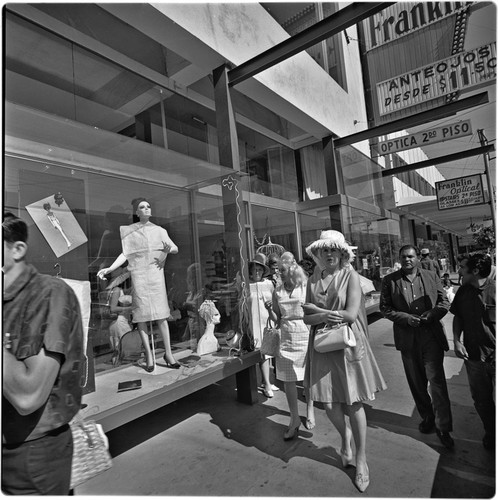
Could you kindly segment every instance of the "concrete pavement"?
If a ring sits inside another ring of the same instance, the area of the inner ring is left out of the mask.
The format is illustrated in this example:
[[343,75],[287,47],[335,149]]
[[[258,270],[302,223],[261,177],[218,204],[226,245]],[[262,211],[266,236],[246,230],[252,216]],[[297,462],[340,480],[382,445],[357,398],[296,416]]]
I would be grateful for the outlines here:
[[[257,404],[248,406],[236,402],[233,376],[108,433],[114,462],[113,468],[77,488],[75,495],[249,496],[328,497],[398,497],[491,498],[495,491],[495,454],[484,449],[481,443],[483,433],[482,426],[471,400],[463,363],[450,351],[444,360],[454,420],[455,451],[448,451],[442,446],[435,434],[425,435],[418,431],[419,418],[407,386],[399,353],[394,349],[391,323],[383,318],[371,318],[370,333],[371,344],[388,386],[387,390],[377,394],[376,400],[365,406],[368,420],[368,454],[371,484],[363,495],[353,485],[355,468],[342,469],[338,452],[341,440],[320,406],[316,404],[316,427],[311,432],[301,427],[298,439],[285,443],[282,438],[289,419],[284,391],[276,392],[274,398],[268,399],[261,394]],[[450,340],[452,315],[448,314],[443,320]],[[300,413],[305,416],[305,403],[301,396]]]

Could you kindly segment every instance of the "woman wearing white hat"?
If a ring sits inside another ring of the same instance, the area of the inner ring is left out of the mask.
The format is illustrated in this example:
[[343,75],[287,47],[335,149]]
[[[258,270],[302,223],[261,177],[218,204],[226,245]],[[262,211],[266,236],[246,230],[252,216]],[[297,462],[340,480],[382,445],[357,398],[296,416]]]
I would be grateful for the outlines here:
[[[304,385],[309,388],[311,399],[323,403],[329,418],[340,434],[342,440],[340,454],[343,466],[351,465],[353,461],[351,439],[354,439],[356,451],[356,471],[354,483],[362,493],[369,486],[369,471],[366,459],[366,437],[367,423],[362,401],[374,400],[374,393],[385,389],[386,385],[370,347],[368,340],[367,320],[359,276],[350,264],[354,258],[353,247],[348,245],[342,233],[334,230],[322,231],[319,239],[309,245],[306,250],[317,264],[314,274],[309,278],[307,286],[306,302],[303,306],[305,313],[305,322],[312,325]],[[317,352],[313,347],[315,331],[326,324],[335,325],[348,322],[354,333],[357,346],[331,352]],[[349,417],[351,428],[347,425],[345,416]]]

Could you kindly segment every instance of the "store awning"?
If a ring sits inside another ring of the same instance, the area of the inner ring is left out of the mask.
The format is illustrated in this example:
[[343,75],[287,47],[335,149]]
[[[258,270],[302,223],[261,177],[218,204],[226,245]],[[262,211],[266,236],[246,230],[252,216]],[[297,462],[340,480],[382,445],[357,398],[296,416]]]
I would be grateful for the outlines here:
[[425,200],[420,202],[408,199],[403,200],[403,204],[392,211],[408,216],[412,216],[417,219],[421,219],[437,228],[462,236],[466,236],[468,228],[472,222],[480,224],[486,219],[491,218],[491,210],[489,204],[477,205],[461,207],[443,210],[439,210],[437,204],[436,196],[424,196]]

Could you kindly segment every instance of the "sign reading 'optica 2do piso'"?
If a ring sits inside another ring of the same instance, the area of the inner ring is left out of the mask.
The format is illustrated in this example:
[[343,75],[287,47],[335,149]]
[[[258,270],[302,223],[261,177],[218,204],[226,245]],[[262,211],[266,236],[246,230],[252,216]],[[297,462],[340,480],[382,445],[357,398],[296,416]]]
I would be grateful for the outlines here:
[[437,182],[436,181],[435,185],[439,211],[458,207],[483,204],[485,203],[482,179],[481,174],[468,176]]
[[496,42],[466,51],[395,77],[377,84],[377,92],[380,114],[384,115],[465,89],[487,83],[496,78]]
[[471,120],[466,120],[456,123],[450,124],[440,127],[429,129],[424,131],[379,142],[377,145],[377,156],[425,146],[436,143],[467,136],[472,134]]

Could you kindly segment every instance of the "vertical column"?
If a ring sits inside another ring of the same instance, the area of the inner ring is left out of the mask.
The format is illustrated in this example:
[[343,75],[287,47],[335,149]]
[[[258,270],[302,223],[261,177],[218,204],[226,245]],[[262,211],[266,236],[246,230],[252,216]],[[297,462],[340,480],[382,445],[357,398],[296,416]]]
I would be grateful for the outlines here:
[[152,138],[151,121],[150,114],[147,110],[135,116],[136,137],[137,139],[148,143],[152,143]]
[[215,94],[216,118],[220,164],[233,170],[233,172],[221,178],[221,183],[224,217],[224,234],[227,260],[227,279],[229,283],[236,280],[240,286],[238,314],[234,314],[232,328],[240,331],[240,326],[243,326],[243,333],[247,333],[249,304],[245,302],[248,297],[248,276],[247,263],[245,258],[247,246],[245,213],[241,189],[240,168],[236,123],[228,83],[228,68],[224,65],[213,71]]
[[[335,150],[332,136],[329,136],[322,139],[323,151],[328,195],[339,194],[344,194],[343,180],[342,171],[339,165],[337,165],[335,154]],[[338,230],[344,233],[347,229],[341,222],[342,206],[329,206],[330,218],[330,228],[333,229]]]

